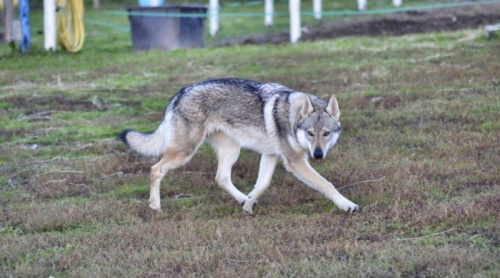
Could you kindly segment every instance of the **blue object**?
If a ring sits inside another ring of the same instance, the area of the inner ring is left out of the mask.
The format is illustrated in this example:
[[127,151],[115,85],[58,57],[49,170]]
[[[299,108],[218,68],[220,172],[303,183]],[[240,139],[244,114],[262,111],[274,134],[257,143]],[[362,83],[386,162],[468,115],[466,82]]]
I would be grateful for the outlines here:
[[21,51],[25,53],[28,49],[31,43],[30,29],[29,10],[29,1],[27,0],[19,0],[19,17],[21,24]]
[[153,5],[155,6],[159,6],[164,5],[164,0],[139,0],[139,6],[144,7],[148,7]]

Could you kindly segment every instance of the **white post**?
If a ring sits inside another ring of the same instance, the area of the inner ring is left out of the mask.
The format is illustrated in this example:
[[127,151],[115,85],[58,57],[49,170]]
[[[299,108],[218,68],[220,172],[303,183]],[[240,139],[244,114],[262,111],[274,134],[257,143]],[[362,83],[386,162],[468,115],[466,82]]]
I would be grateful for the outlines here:
[[[317,19],[321,19],[322,15],[322,0],[313,0],[313,4],[314,18]],[[395,1],[397,0],[393,0]]]
[[213,37],[217,34],[219,27],[219,1],[217,0],[210,0],[209,2],[209,6],[210,26],[210,33]]
[[361,11],[365,11],[367,7],[367,0],[357,0],[358,6],[358,10]]
[[46,50],[51,50],[56,51],[56,16],[55,11],[56,9],[55,0],[44,0],[44,46]]
[[400,7],[402,4],[402,0],[393,0],[392,2],[395,7]]
[[301,32],[300,11],[300,0],[289,0],[290,25],[290,39],[291,43],[296,43],[300,37],[301,36]]
[[265,0],[265,26],[269,26],[268,27],[273,25],[273,12],[274,14],[273,0]]

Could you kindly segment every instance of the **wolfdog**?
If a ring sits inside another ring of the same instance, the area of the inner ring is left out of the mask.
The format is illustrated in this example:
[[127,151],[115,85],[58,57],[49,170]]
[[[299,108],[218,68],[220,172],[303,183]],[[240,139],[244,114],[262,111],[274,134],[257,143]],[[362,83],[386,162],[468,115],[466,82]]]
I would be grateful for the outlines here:
[[[253,207],[257,200],[269,186],[276,164],[281,160],[286,169],[307,185],[322,193],[342,210],[348,212],[356,211],[358,206],[341,195],[333,185],[315,171],[308,162],[308,158],[324,159],[329,149],[337,142],[341,132],[340,111],[336,98],[332,94],[328,103],[312,95],[294,90],[276,83],[262,83],[243,79],[230,78],[205,81],[195,85],[183,88],[173,96],[166,109],[164,119],[158,128],[151,135],[129,130],[124,131],[117,137],[133,150],[143,155],[161,157],[158,163],[151,167],[149,207],[160,212],[160,182],[168,172],[185,164],[191,159],[202,143],[206,141],[215,149],[218,162],[218,167],[215,179],[218,184],[241,204],[245,212],[253,215]],[[241,147],[250,149],[262,154],[260,162],[258,177],[253,190],[247,196],[239,190],[231,182],[231,170],[239,155]]]

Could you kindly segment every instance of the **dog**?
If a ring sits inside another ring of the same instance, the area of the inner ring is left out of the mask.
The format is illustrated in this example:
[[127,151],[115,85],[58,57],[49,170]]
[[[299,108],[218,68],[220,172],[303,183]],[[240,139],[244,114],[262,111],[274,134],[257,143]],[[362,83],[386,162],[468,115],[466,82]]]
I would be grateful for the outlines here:
[[[307,185],[322,193],[343,211],[352,212],[358,210],[358,206],[339,193],[337,189],[310,166],[307,158],[324,159],[329,149],[335,145],[341,133],[340,114],[338,103],[334,95],[326,102],[313,95],[297,91],[276,83],[262,83],[245,79],[229,78],[204,81],[195,85],[183,88],[173,96],[166,109],[163,121],[154,133],[146,134],[125,129],[117,138],[141,155],[161,157],[158,163],[151,167],[149,207],[160,212],[160,184],[163,177],[169,172],[188,163],[202,143],[206,141],[215,149],[218,162],[218,167],[215,179],[218,184],[241,204],[245,212],[253,215],[253,206],[269,186],[277,163],[281,160],[286,169]],[[236,188],[231,181],[231,170],[239,155],[241,148],[247,148],[262,154],[256,183],[252,191],[246,195]]]

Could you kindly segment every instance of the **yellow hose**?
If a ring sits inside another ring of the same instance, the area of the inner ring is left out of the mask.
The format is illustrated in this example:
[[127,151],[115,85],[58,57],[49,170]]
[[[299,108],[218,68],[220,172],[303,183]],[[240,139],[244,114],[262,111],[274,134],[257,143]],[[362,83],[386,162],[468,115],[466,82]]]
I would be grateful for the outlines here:
[[83,0],[56,0],[56,5],[58,9],[56,20],[57,40],[59,44],[64,49],[71,52],[77,52],[82,48],[85,37],[83,18],[84,9]]

